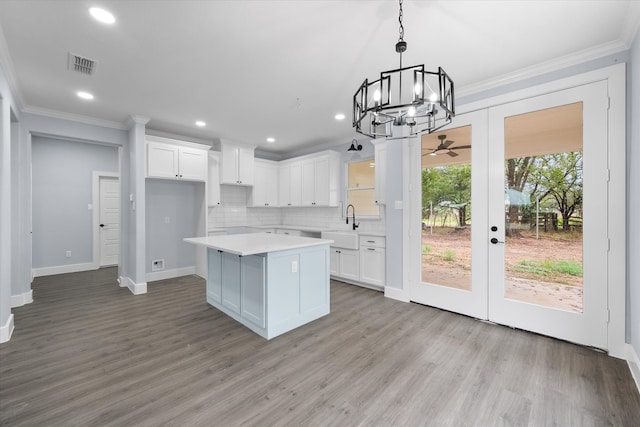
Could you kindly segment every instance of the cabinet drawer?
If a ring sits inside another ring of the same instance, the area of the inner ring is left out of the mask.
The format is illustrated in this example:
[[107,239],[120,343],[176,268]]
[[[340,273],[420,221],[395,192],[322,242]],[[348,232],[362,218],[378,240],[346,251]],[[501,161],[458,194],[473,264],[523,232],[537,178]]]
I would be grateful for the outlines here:
[[360,235],[359,238],[359,242],[360,246],[375,247],[384,248],[385,246],[385,237],[378,236],[374,236]]
[[300,230],[284,229],[276,229],[276,234],[281,234],[295,236],[302,236],[302,232]]

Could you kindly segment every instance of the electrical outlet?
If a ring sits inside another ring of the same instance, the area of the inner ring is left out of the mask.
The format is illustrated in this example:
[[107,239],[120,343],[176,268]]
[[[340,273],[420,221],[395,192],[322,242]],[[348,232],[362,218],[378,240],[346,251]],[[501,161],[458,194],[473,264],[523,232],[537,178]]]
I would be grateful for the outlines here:
[[156,260],[153,260],[152,263],[152,272],[164,270],[164,259],[160,259]]
[[170,216],[169,218],[168,216],[164,218],[164,220],[165,224],[169,224],[170,222]]
[[72,254],[73,253],[69,250],[65,252],[67,253],[65,254],[66,258],[71,258]]
[[298,262],[297,260],[293,260],[291,263],[291,272],[293,273],[297,273],[298,271]]

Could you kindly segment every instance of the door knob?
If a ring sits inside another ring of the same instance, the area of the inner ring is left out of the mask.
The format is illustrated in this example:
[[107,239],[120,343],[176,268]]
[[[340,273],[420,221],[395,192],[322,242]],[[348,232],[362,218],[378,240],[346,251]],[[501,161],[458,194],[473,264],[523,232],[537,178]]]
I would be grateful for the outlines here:
[[103,227],[105,226],[105,224],[101,224],[98,226]]
[[500,241],[496,238],[494,237],[490,239],[490,241],[492,244],[503,243],[505,242],[501,241]]
[[498,230],[498,227],[496,226],[491,226],[491,231],[495,232],[496,231]]

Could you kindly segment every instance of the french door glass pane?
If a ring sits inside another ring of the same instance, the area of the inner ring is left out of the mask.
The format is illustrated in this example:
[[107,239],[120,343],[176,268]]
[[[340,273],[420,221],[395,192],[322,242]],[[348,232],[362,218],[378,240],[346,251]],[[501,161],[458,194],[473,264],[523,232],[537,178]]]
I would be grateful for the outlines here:
[[422,191],[422,233],[421,250],[422,282],[446,286],[471,291],[471,131],[471,126],[466,126],[422,136],[421,145]]
[[505,118],[505,298],[571,311],[583,312],[582,283],[583,167],[582,163],[583,125],[582,103],[580,102]]

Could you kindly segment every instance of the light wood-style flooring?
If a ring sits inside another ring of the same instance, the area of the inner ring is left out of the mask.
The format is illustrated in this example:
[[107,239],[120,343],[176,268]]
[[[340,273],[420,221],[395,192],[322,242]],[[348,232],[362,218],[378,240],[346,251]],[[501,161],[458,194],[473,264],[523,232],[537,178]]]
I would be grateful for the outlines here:
[[437,309],[385,299],[381,293],[337,282],[331,284],[331,314],[268,342],[205,303],[205,282],[196,276],[149,283],[147,295],[134,296],[116,284],[116,268],[39,278],[33,283],[34,303],[13,310],[16,327],[11,341],[0,345],[0,426],[155,426],[159,425],[198,426],[640,426],[640,397],[625,362],[586,348],[534,334],[490,324]]

